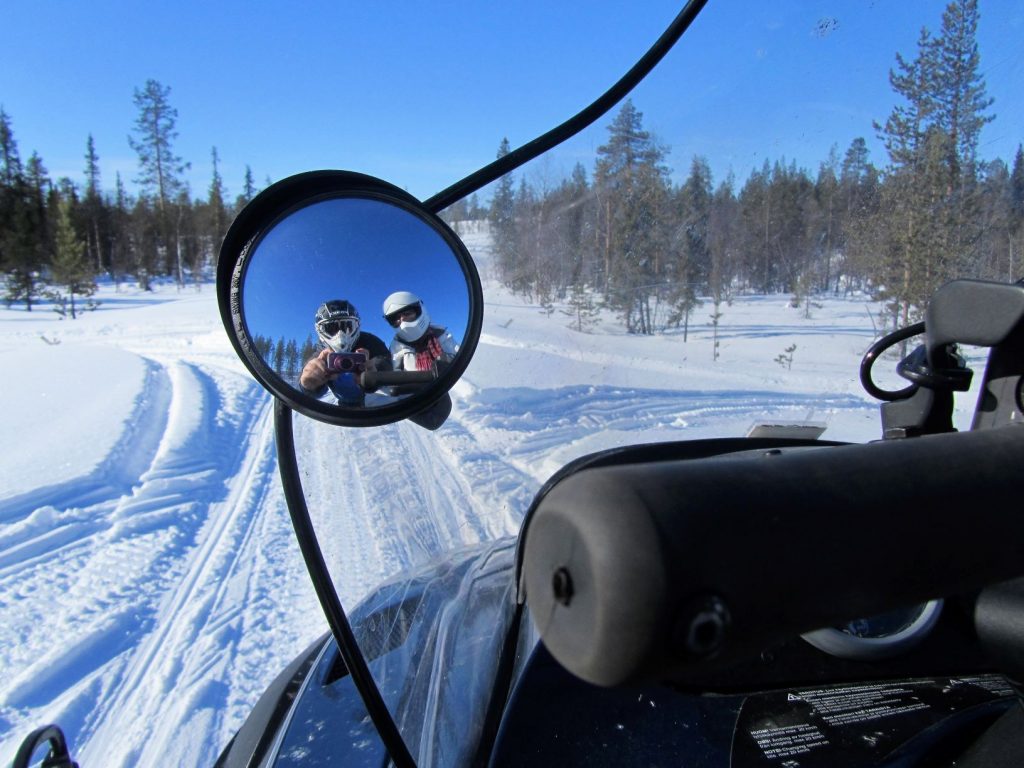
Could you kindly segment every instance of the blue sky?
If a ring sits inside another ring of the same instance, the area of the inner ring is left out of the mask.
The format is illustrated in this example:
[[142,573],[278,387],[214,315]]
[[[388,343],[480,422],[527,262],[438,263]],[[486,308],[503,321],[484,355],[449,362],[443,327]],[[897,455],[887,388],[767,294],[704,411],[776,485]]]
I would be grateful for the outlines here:
[[[639,2],[561,1],[393,3],[340,2],[243,3],[229,2],[79,3],[40,0],[8,4],[4,13],[5,43],[0,52],[0,105],[9,114],[23,160],[37,150],[52,178],[82,180],[86,137],[94,135],[105,187],[112,188],[117,171],[132,190],[137,161],[127,141],[135,116],[131,93],[151,77],[171,87],[171,102],[179,112],[176,152],[193,165],[188,177],[194,196],[204,196],[211,175],[210,150],[216,145],[229,194],[238,195],[247,163],[259,184],[321,167],[375,174],[424,199],[493,159],[503,136],[517,147],[579,110],[623,73],[674,17],[680,4],[658,0]],[[886,160],[870,124],[884,120],[896,101],[887,79],[897,51],[912,58],[921,26],[938,31],[944,2],[864,0],[858,2],[713,0],[678,46],[632,97],[647,126],[671,151],[667,161],[681,179],[695,153],[708,157],[717,182],[731,169],[740,182],[765,160],[787,159],[814,171],[835,143],[841,153],[857,135],[868,139],[875,164]],[[1009,159],[1023,138],[1024,4],[983,0],[979,40],[986,79],[998,118],[982,135],[981,157]],[[591,171],[595,149],[606,139],[607,118],[529,170],[538,184],[557,179],[580,161]]]
[[243,306],[251,336],[294,338],[299,346],[314,329],[314,314],[323,302],[340,298],[354,303],[361,318],[361,330],[375,334],[388,346],[395,332],[383,319],[383,302],[393,291],[411,291],[424,302],[434,324],[447,328],[459,342],[464,338],[469,318],[469,284],[449,244],[422,221],[398,207],[376,201],[356,199],[330,199],[294,211],[270,229],[253,251],[243,285]]

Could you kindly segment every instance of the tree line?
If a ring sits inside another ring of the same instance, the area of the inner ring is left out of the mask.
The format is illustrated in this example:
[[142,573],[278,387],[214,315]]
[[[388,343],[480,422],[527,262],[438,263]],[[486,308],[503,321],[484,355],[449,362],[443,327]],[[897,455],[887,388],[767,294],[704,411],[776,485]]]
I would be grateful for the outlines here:
[[[648,334],[676,325],[686,333],[695,307],[710,299],[713,327],[734,291],[787,292],[807,307],[812,293],[864,290],[886,303],[888,321],[901,325],[919,317],[933,291],[950,278],[975,277],[1008,281],[1020,278],[1024,223],[1024,153],[1019,146],[1010,166],[1004,160],[978,161],[977,150],[981,127],[994,119],[981,70],[975,35],[978,19],[977,0],[955,0],[946,7],[938,36],[922,29],[915,58],[897,57],[889,79],[898,102],[885,122],[873,125],[889,156],[881,168],[872,163],[865,138],[855,138],[842,154],[835,147],[814,173],[782,160],[766,162],[739,186],[732,175],[715,184],[706,158],[694,156],[684,182],[673,185],[665,160],[669,150],[644,130],[641,112],[627,100],[610,125],[590,173],[579,163],[569,177],[554,184],[504,176],[496,184],[488,213],[497,275],[512,291],[531,297],[551,312],[557,298],[580,330],[604,307],[616,310],[628,332]],[[458,208],[446,214],[451,221],[472,214]],[[499,157],[510,150],[506,139],[498,149]]]
[[283,335],[276,339],[263,335],[257,334],[253,340],[255,349],[268,366],[286,381],[296,384],[304,362],[315,356],[319,352],[320,347],[313,335],[309,334],[300,346],[293,337],[286,339]]
[[[883,165],[873,164],[864,138],[855,138],[842,153],[836,146],[814,173],[785,160],[767,161],[740,185],[731,174],[716,184],[706,157],[694,156],[682,184],[672,183],[666,148],[644,129],[642,113],[628,100],[612,121],[590,171],[578,163],[568,178],[535,182],[509,174],[497,181],[488,204],[473,196],[444,212],[449,221],[489,219],[497,276],[514,291],[537,300],[551,313],[557,299],[580,330],[604,307],[616,310],[628,332],[645,334],[679,326],[686,335],[695,309],[710,300],[713,328],[735,291],[788,292],[807,308],[814,292],[864,289],[886,304],[892,324],[905,324],[919,316],[932,292],[947,279],[968,276],[1012,281],[1020,276],[1024,226],[1024,153],[1019,146],[1012,162],[977,160],[980,130],[994,118],[981,70],[975,35],[978,19],[977,0],[953,0],[944,11],[939,35],[922,30],[913,59],[898,54],[889,78],[898,103],[884,122],[872,125],[888,153]],[[205,197],[195,197],[181,176],[189,165],[174,153],[177,112],[170,104],[170,89],[151,79],[133,97],[138,114],[129,141],[138,158],[138,195],[130,195],[118,173],[113,192],[102,192],[97,150],[91,135],[86,140],[83,184],[64,177],[52,182],[37,152],[21,161],[10,118],[0,107],[0,264],[5,302],[31,309],[42,301],[71,317],[90,305],[98,276],[137,281],[145,290],[155,278],[172,278],[181,286],[208,276],[231,218],[258,192],[248,165],[242,194],[228,202],[215,147],[211,149],[212,176]],[[507,139],[498,149],[499,156],[510,151]]]
[[82,184],[66,177],[51,180],[40,156],[34,151],[26,162],[20,156],[10,116],[0,107],[0,271],[4,275],[3,297],[8,306],[19,304],[30,310],[42,302],[51,302],[57,311],[70,317],[92,306],[98,277],[105,275],[116,282],[131,279],[147,291],[155,278],[173,278],[179,286],[204,279],[215,265],[220,244],[235,213],[257,193],[251,169],[247,165],[242,194],[230,202],[220,175],[218,149],[211,148],[212,175],[205,197],[194,197],[182,174],[191,166],[175,153],[177,111],[170,103],[170,88],[150,79],[132,97],[138,113],[128,142],[138,156],[138,195],[129,194],[119,173],[112,192],[102,190],[97,147],[91,135],[86,138]]

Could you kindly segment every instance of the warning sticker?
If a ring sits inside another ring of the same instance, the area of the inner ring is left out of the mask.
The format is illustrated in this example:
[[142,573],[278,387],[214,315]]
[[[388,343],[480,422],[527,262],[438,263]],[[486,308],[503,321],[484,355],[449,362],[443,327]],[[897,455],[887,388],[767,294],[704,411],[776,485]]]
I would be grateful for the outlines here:
[[735,768],[774,766],[781,768],[805,768],[859,766],[877,764],[896,749],[913,751],[913,742],[923,731],[950,718],[994,717],[1012,703],[1014,692],[1003,678],[996,674],[955,678],[932,678],[790,690],[749,696],[743,703],[734,736],[731,765]]
[[806,754],[818,747],[826,746],[829,742],[823,733],[816,727],[812,725],[795,725],[778,728],[767,728],[751,732],[750,734],[767,757],[772,758],[790,757],[794,755]]

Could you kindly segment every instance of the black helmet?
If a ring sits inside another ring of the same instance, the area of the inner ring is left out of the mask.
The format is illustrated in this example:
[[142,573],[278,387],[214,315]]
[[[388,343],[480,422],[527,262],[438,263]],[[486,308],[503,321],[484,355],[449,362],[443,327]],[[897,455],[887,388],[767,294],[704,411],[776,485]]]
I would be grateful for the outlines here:
[[348,300],[332,300],[321,304],[316,313],[315,320],[315,327],[318,337],[323,344],[335,352],[346,352],[351,351],[353,345],[360,334],[360,321],[359,314],[355,307]]

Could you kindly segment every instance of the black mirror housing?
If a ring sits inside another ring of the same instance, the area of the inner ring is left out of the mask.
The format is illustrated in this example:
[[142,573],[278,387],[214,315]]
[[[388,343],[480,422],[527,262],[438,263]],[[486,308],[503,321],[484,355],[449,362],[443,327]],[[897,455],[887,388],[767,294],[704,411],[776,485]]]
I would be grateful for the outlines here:
[[[239,214],[223,240],[217,271],[217,292],[221,318],[236,353],[259,383],[294,410],[321,421],[342,426],[377,426],[436,411],[440,404],[451,401],[447,393],[468,366],[479,340],[483,302],[479,274],[465,245],[439,217],[408,193],[380,179],[352,172],[327,170],[299,174],[273,184],[254,198]],[[320,333],[317,308],[340,302],[354,307],[358,339],[345,341],[351,347],[370,347],[379,376],[369,376],[364,388],[360,370],[330,377],[330,388],[322,378],[319,387],[307,388],[304,368],[319,354],[341,351]],[[391,327],[383,316],[382,302],[395,291],[411,291],[423,297],[423,307],[430,307],[429,333],[445,336],[444,357],[434,361],[427,377],[422,369],[402,369],[403,349],[408,353],[408,334],[428,331]],[[334,383],[344,378],[348,391]],[[404,375],[410,382],[398,384]]]

